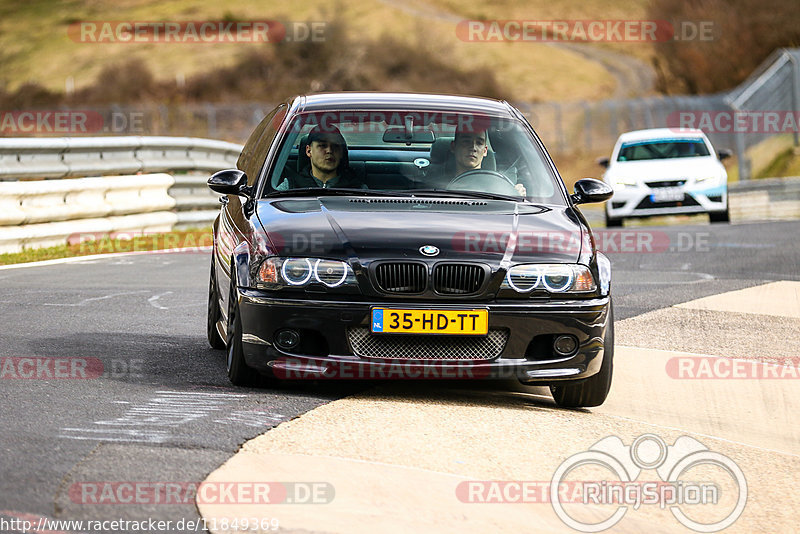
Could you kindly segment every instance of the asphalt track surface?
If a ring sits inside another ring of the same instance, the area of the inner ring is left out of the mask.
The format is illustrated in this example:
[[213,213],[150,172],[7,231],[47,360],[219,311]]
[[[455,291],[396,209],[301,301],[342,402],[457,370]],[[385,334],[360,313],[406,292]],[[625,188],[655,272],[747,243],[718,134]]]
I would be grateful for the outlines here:
[[[72,519],[197,519],[198,513],[193,501],[182,504],[135,503],[108,505],[92,505],[92,482],[199,482],[236,452],[241,444],[277,425],[324,404],[366,389],[371,384],[311,383],[276,389],[243,389],[229,386],[225,374],[223,353],[208,348],[205,338],[205,314],[209,253],[195,252],[114,257],[70,263],[0,270],[0,356],[18,366],[22,358],[52,358],[89,363],[88,379],[54,379],[42,368],[40,379],[14,378],[7,366],[0,382],[2,401],[0,444],[3,457],[0,475],[0,518],[41,517]],[[600,243],[612,260],[616,320],[622,320],[701,297],[759,285],[774,280],[800,280],[800,222],[761,223],[637,228],[635,232],[650,232],[669,245],[661,251],[613,251],[621,242],[621,234]],[[98,362],[102,362],[102,376],[93,377]]]

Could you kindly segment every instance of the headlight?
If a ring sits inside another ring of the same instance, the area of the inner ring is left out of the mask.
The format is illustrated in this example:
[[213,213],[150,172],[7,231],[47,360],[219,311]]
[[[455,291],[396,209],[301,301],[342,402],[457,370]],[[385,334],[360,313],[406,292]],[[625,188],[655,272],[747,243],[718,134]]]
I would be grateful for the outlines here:
[[500,289],[512,289],[520,293],[526,293],[536,289],[545,290],[551,293],[584,292],[596,291],[596,284],[588,267],[576,264],[525,264],[512,267],[508,272]]
[[520,265],[509,270],[503,283],[507,287],[511,288],[518,292],[522,293],[531,291],[540,284],[542,271],[541,266],[537,265]]
[[290,258],[284,261],[281,271],[281,274],[284,281],[293,286],[300,286],[306,284],[311,278],[313,274],[313,268],[311,262],[306,258]]
[[347,264],[340,261],[326,260],[318,259],[314,265],[314,274],[315,280],[331,288],[337,287],[345,282],[349,269]]
[[314,258],[290,258],[270,257],[263,261],[258,270],[257,282],[259,287],[269,289],[277,289],[283,287],[302,287],[315,283],[320,283],[330,288],[335,288],[347,284],[356,284],[355,275],[347,263],[342,261]]

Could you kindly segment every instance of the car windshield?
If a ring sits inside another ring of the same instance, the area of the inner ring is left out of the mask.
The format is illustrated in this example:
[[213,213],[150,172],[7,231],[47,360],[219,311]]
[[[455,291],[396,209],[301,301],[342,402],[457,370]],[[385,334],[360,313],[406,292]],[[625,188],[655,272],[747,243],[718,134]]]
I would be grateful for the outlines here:
[[279,195],[312,188],[358,189],[367,194],[385,194],[391,190],[406,193],[423,190],[432,195],[441,194],[451,196],[457,191],[490,197],[517,199],[524,198],[534,203],[565,205],[565,200],[548,160],[525,124],[516,119],[459,113],[370,110],[299,114],[286,128],[281,147],[262,195]]
[[629,142],[623,143],[620,148],[617,160],[621,162],[630,161],[682,158],[709,156],[709,151],[703,139],[680,138],[682,139],[665,139]]

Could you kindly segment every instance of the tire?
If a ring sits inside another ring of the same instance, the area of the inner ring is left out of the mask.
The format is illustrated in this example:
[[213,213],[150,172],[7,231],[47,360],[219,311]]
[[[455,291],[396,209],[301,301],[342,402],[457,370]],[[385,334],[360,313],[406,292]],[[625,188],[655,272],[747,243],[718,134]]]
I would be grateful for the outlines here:
[[710,223],[726,223],[730,222],[729,209],[727,206],[724,212],[713,212],[709,213]]
[[215,270],[215,260],[212,252],[212,257],[209,281],[209,290],[207,312],[207,336],[209,344],[211,348],[220,350],[226,347],[225,341],[218,332],[216,326],[221,317],[221,311],[219,307],[219,296],[217,292],[217,288]]
[[258,373],[248,367],[244,359],[242,340],[242,328],[240,312],[237,295],[235,270],[232,270],[229,298],[227,333],[226,367],[229,380],[236,386],[246,386],[255,385],[258,381]]
[[600,372],[582,381],[570,384],[560,385],[551,385],[550,389],[554,399],[559,406],[567,408],[592,407],[601,405],[606,399],[610,390],[612,380],[614,347],[614,330],[613,307],[609,303],[609,313],[608,324],[604,341],[604,352]]
[[605,224],[607,228],[618,227],[623,227],[623,218],[613,218],[609,216],[607,212],[605,212]]

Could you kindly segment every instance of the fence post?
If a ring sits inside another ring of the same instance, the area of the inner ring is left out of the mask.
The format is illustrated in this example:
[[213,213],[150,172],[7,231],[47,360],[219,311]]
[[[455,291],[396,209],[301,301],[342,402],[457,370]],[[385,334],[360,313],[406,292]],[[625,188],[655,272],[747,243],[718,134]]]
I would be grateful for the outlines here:
[[207,114],[209,138],[215,138],[217,129],[216,120],[216,107],[212,104],[208,103],[210,104],[206,104],[206,110]]
[[[794,54],[787,52],[789,60],[792,66],[792,88],[791,92],[792,110],[795,113],[800,112],[800,66]],[[796,127],[793,132],[793,143],[795,147],[800,146],[800,133]]]
[[[750,165],[746,155],[746,145],[744,137],[744,133],[737,129],[735,132],[735,141],[738,164],[739,176],[739,181],[746,181],[750,179]],[[742,112],[735,104],[731,103],[729,105],[731,113],[735,121],[736,114]]]
[[566,143],[564,137],[563,122],[561,104],[553,102],[554,112],[555,132],[557,145],[559,147],[559,151],[563,154],[566,150]]

